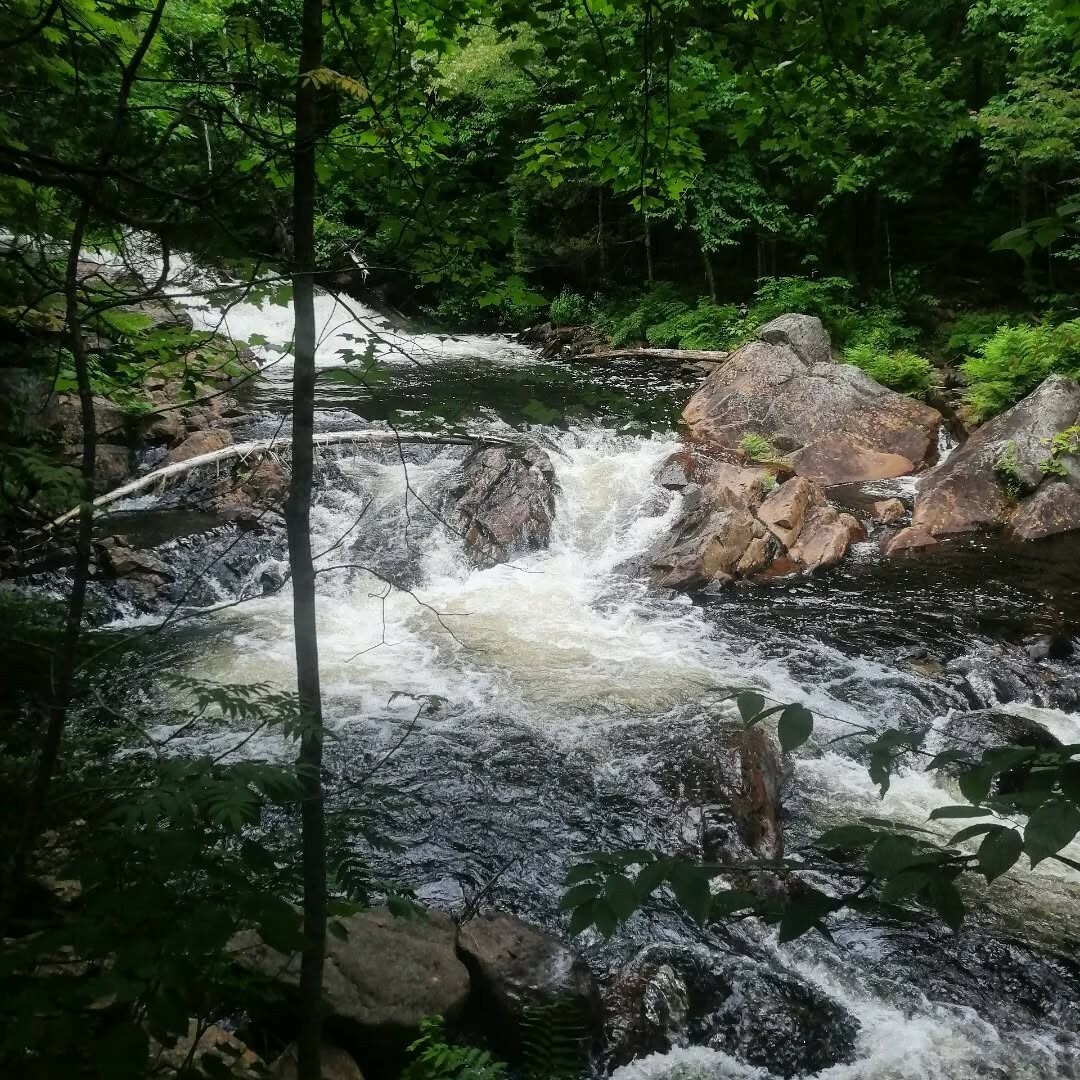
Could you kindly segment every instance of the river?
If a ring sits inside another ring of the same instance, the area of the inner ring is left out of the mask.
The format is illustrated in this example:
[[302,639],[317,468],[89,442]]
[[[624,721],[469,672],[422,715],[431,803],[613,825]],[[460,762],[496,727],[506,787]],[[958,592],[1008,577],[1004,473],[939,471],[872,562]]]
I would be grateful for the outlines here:
[[[901,658],[915,646],[942,663],[986,653],[1043,632],[1075,629],[1080,611],[1078,546],[1062,542],[1020,553],[971,542],[926,558],[883,563],[873,542],[859,545],[840,568],[814,578],[696,596],[658,595],[619,568],[672,520],[679,502],[653,484],[654,469],[677,445],[672,421],[694,385],[674,369],[596,368],[539,362],[532,351],[505,338],[394,332],[372,312],[320,295],[319,422],[324,428],[388,422],[430,428],[439,415],[473,431],[525,427],[549,447],[560,487],[550,548],[495,568],[475,569],[431,511],[462,449],[321,450],[313,523],[321,565],[345,565],[319,576],[319,629],[331,768],[344,778],[363,776],[392,749],[375,778],[407,797],[384,826],[403,851],[371,859],[415,888],[420,899],[454,912],[484,889],[485,901],[565,933],[559,902],[563,874],[585,852],[630,846],[698,853],[711,808],[696,779],[734,718],[719,696],[730,687],[756,686],[778,701],[802,701],[822,716],[812,741],[796,754],[786,796],[788,852],[797,853],[822,829],[869,814],[925,827],[932,808],[959,800],[948,780],[910,768],[879,799],[846,722],[929,727],[973,704],[956,682]],[[1032,872],[1023,863],[991,887],[969,886],[970,923],[958,936],[932,926],[875,925],[853,915],[837,917],[832,943],[814,935],[781,947],[774,932],[751,923],[700,929],[663,902],[636,916],[609,942],[586,933],[580,944],[609,992],[648,949],[683,975],[685,1009],[674,1009],[656,1051],[603,1066],[619,1080],[761,1079],[809,1074],[832,1080],[997,1080],[1080,1076],[1080,972],[1072,958],[1080,875],[1048,860]],[[210,679],[292,684],[290,599],[285,590],[184,624],[156,636],[155,661]],[[782,979],[844,1009],[860,1025],[848,1062],[798,1072],[800,1027],[764,1039],[728,1021],[774,1023],[759,997]],[[252,434],[273,434],[287,405],[289,367],[279,359],[245,395]],[[225,317],[233,337],[285,342],[291,333],[290,309],[237,305]],[[282,561],[282,550],[269,544],[226,573],[210,572],[207,600],[228,600]],[[1080,716],[1037,705],[1022,689],[1001,707],[1035,716],[1067,741],[1080,741]],[[162,548],[192,565],[224,542],[222,532],[188,530]],[[371,343],[380,360],[378,381],[334,375],[343,348],[361,356]],[[155,496],[121,506],[109,528],[154,520]],[[201,752],[235,742],[235,733],[192,731],[180,748]],[[735,990],[718,960],[734,956],[752,972]],[[113,628],[152,623],[144,613],[113,611]],[[275,741],[254,739],[244,753],[278,754]],[[197,321],[216,326],[218,313],[195,307]],[[910,495],[912,484],[901,480],[880,490]]]

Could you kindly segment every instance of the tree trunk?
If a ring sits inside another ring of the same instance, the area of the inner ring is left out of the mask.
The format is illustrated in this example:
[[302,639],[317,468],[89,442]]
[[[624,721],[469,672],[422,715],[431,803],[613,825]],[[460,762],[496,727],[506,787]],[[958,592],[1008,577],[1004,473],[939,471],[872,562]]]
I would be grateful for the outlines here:
[[[78,207],[70,239],[64,281],[66,335],[75,371],[83,432],[80,473],[83,496],[78,512],[79,521],[73,577],[60,646],[53,667],[49,713],[46,732],[24,816],[0,897],[0,935],[6,928],[46,810],[49,793],[59,757],[75,680],[92,546],[97,440],[93,395],[79,303],[78,267],[93,206],[102,181],[96,180]],[[167,0],[157,0],[146,27],[129,60],[122,69],[111,130],[100,150],[96,163],[101,172],[111,163],[126,119],[130,95],[142,63],[156,35]]]
[[304,75],[322,66],[323,0],[303,0],[302,34],[296,95],[293,203],[294,253],[293,269],[294,335],[294,367],[292,409],[292,472],[286,515],[293,594],[293,615],[298,697],[303,724],[297,770],[302,793],[303,946],[301,960],[298,1053],[298,1080],[321,1080],[322,991],[327,905],[324,800],[322,782],[323,728],[315,597],[315,574],[311,548],[310,513],[314,466],[314,414],[316,330],[314,306],[317,85]]
[[4,931],[12,914],[42,821],[58,760],[74,684],[92,548],[97,437],[93,398],[79,306],[78,265],[89,215],[89,203],[84,201],[78,213],[69,246],[64,285],[67,339],[75,370],[83,433],[81,464],[82,500],[76,512],[79,520],[71,591],[69,595],[62,636],[51,674],[52,690],[45,735],[20,829],[0,899],[0,932]]
[[598,190],[597,215],[597,239],[599,251],[600,274],[601,280],[606,280],[607,274],[607,255],[604,216],[604,190],[602,186]]
[[654,284],[654,268],[652,252],[652,241],[650,221],[646,214],[644,217],[644,243],[646,259],[647,279],[647,283],[651,289]]
[[713,266],[710,254],[703,246],[701,251],[704,267],[706,280],[711,302],[717,304],[717,291]]

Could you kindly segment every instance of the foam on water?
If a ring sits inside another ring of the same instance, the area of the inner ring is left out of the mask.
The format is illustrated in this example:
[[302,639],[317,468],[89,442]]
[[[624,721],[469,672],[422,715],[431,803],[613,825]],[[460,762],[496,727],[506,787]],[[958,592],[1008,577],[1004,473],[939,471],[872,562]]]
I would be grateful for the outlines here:
[[[320,489],[312,516],[320,567],[318,609],[320,651],[328,721],[342,732],[359,731],[374,749],[392,745],[425,696],[448,704],[420,733],[467,737],[482,718],[505,718],[483,734],[497,750],[504,730],[515,737],[526,730],[554,769],[567,751],[588,750],[598,785],[637,765],[613,751],[623,726],[654,724],[659,739],[668,724],[699,713],[713,688],[754,685],[779,701],[803,700],[819,717],[815,740],[798,759],[798,796],[815,829],[873,814],[952,835],[951,823],[926,824],[932,809],[959,799],[946,782],[918,770],[900,773],[882,802],[863,765],[828,745],[855,724],[877,722],[918,701],[919,677],[813,640],[776,648],[785,631],[743,637],[684,596],[658,596],[619,569],[672,521],[680,506],[651,482],[657,464],[677,446],[670,438],[620,435],[597,426],[557,433],[553,460],[560,488],[550,547],[501,566],[478,569],[464,558],[461,543],[429,515],[462,451],[449,450],[408,463],[364,454],[334,456],[342,481]],[[765,946],[861,1021],[854,1062],[818,1074],[826,1080],[1026,1080],[1074,1075],[1074,1060],[1046,1033],[1003,1034],[971,1010],[907,994],[901,1003],[812,941],[781,947],[770,937]],[[230,682],[260,681],[288,688],[294,680],[290,597],[287,589],[214,616],[220,633],[193,673]],[[1080,878],[1067,867],[1047,861],[1032,871],[1019,866],[993,888],[997,912],[1039,927],[1074,918]],[[374,327],[376,351],[392,364],[465,356],[512,364],[531,362],[529,351],[502,338],[401,335],[365,308],[361,316]],[[613,1080],[775,1080],[770,1074],[708,1047],[689,1047],[642,1059],[615,1071]],[[331,296],[319,295],[320,366],[340,364],[342,349],[361,353],[373,334]],[[277,344],[292,336],[291,310],[240,304],[228,311],[223,329],[243,340],[256,333]],[[1077,718],[1043,711],[1036,717],[1067,741],[1080,741]],[[216,329],[222,316],[191,303],[197,325]],[[502,809],[496,800],[479,810],[492,829]],[[386,550],[399,550],[398,574],[375,557]],[[252,740],[248,753],[275,752],[275,742]],[[881,491],[914,494],[910,477]],[[829,603],[827,596],[803,595],[802,607]],[[225,737],[209,745],[200,734],[199,750],[228,748]],[[270,378],[286,379],[285,365],[275,366]],[[386,578],[401,579],[409,591],[388,586]]]

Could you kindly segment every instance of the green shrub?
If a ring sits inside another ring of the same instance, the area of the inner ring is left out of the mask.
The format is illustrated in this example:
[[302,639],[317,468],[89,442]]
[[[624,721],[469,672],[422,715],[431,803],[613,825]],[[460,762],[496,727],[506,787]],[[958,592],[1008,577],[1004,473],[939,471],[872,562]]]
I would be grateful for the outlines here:
[[976,355],[968,358],[960,367],[970,385],[964,398],[973,419],[983,421],[1003,411],[1035,389],[1046,377],[1056,373],[1080,378],[1080,319],[1057,326],[1002,326],[986,341]]
[[744,454],[752,460],[763,463],[781,460],[783,455],[763,436],[757,433],[746,433],[740,441],[740,448]]
[[1011,327],[1023,324],[1026,320],[1024,316],[1002,311],[964,313],[945,326],[942,336],[944,354],[951,359],[958,359],[976,354],[1001,327]]
[[436,1016],[424,1018],[420,1025],[421,1036],[407,1048],[412,1059],[402,1074],[402,1080],[505,1080],[506,1066],[492,1057],[489,1052],[449,1042],[443,1018]]
[[560,293],[550,304],[550,320],[556,325],[580,325],[586,322],[588,318],[588,304],[583,296],[565,286]]
[[836,345],[850,347],[858,345],[871,344],[884,351],[902,348],[912,348],[918,343],[919,333],[914,327],[905,324],[902,312],[895,308],[876,305],[872,305],[860,310],[853,310],[850,316],[840,322]]
[[717,306],[707,299],[700,299],[696,307],[681,312],[664,321],[648,327],[646,336],[650,344],[659,347],[706,350],[720,350],[731,349],[740,343],[746,331],[745,317],[736,305]]
[[919,397],[924,397],[932,385],[933,366],[929,360],[905,349],[896,350],[891,352],[871,342],[865,342],[848,347],[844,353],[844,361],[857,366],[877,382],[901,393]]
[[612,345],[617,348],[636,342],[649,340],[649,329],[690,311],[689,306],[670,284],[663,283],[633,300],[612,306],[607,318],[602,321],[601,327],[608,335]]
[[1022,488],[1022,482],[1019,470],[1018,447],[1015,440],[1010,440],[994,465],[994,469],[1009,499],[1014,502],[1019,498]]
[[843,278],[780,277],[760,279],[750,311],[752,329],[783,314],[790,312],[818,316],[833,339],[840,340],[844,337],[844,329],[849,326],[854,312],[851,301],[852,283]]

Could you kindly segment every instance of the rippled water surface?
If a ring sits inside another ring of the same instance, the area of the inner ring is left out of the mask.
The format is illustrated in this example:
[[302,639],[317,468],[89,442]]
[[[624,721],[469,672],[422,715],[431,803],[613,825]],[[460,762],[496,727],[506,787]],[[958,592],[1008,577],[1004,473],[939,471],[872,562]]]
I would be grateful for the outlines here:
[[[870,813],[924,826],[931,808],[957,800],[947,781],[910,771],[881,802],[850,739],[851,723],[931,725],[970,703],[939,671],[949,661],[998,642],[1010,647],[1038,632],[1072,633],[1080,613],[1078,547],[1063,542],[1020,552],[974,543],[949,547],[932,557],[883,563],[872,543],[861,545],[840,569],[816,578],[690,597],[654,594],[619,568],[670,523],[679,506],[651,480],[657,465],[678,443],[666,420],[693,388],[677,371],[542,364],[524,347],[501,338],[418,336],[363,326],[323,296],[321,364],[328,370],[375,336],[384,371],[379,381],[323,378],[319,400],[324,425],[364,422],[431,425],[434,411],[472,427],[527,426],[550,447],[560,487],[551,547],[506,566],[476,570],[430,511],[463,450],[325,451],[313,519],[317,551],[338,544],[321,564],[345,567],[319,576],[319,629],[333,768],[346,778],[376,777],[410,796],[390,826],[404,850],[390,865],[431,902],[457,910],[483,888],[489,901],[559,930],[560,878],[575,858],[590,850],[634,846],[700,851],[703,807],[694,782],[732,720],[719,695],[732,686],[758,686],[779,701],[803,700],[821,716],[815,738],[796,760],[788,794],[788,843],[796,849],[823,827]],[[861,1022],[853,1062],[817,1074],[835,1080],[993,1080],[1080,1076],[1073,1013],[1080,980],[1063,959],[1052,971],[1043,956],[1071,953],[1080,883],[1074,871],[1045,862],[1034,872],[1018,868],[991,889],[972,888],[973,924],[960,936],[839,920],[834,944],[815,937],[779,947],[772,933],[750,925],[701,931],[664,906],[638,916],[609,944],[586,937],[583,944],[606,984],[643,947],[658,942],[711,954],[737,949],[820,990]],[[204,678],[291,684],[290,596],[283,593],[248,602],[167,634],[158,648]],[[618,1080],[771,1077],[770,1069],[700,1045],[655,1054],[617,1068]],[[291,313],[240,307],[227,317],[231,332],[282,341],[291,333]],[[279,361],[247,396],[263,430],[286,405],[287,364]],[[1012,701],[1071,741],[1080,741],[1080,717]],[[228,744],[224,735],[193,734],[191,749]],[[922,668],[898,657],[914,645],[928,651]],[[253,581],[281,554],[245,570]],[[276,753],[275,745],[254,740],[247,752]]]

